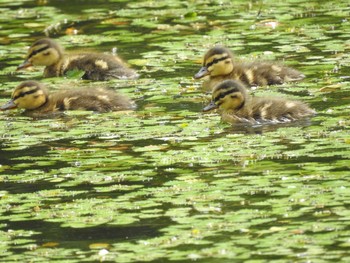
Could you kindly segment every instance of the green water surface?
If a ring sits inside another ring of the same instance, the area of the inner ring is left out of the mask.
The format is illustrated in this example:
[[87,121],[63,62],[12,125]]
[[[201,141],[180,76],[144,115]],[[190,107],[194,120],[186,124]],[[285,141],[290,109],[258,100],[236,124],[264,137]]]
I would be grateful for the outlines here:
[[[61,116],[34,119],[23,115],[18,111],[0,113],[0,262],[7,262],[299,262],[350,262],[350,37],[350,6],[347,0],[325,1],[278,0],[274,1],[200,1],[48,0],[3,0],[0,4],[0,105],[8,100],[14,87],[24,80],[35,79],[44,82],[53,90],[67,88],[101,86],[115,89],[131,97],[138,105],[137,111],[98,114],[86,111],[70,111]],[[243,60],[259,59],[280,61],[303,72],[307,78],[302,82],[259,88],[252,93],[257,96],[280,96],[304,101],[317,111],[317,115],[309,119],[282,125],[232,126],[221,122],[218,113],[203,114],[201,110],[211,98],[201,90],[201,82],[191,78],[200,68],[203,54],[215,44],[224,44]],[[69,51],[116,52],[141,74],[139,80],[115,80],[107,82],[88,82],[73,77],[42,79],[42,68],[38,67],[31,71],[14,71],[23,60],[28,47],[36,40],[46,36],[56,39]]]

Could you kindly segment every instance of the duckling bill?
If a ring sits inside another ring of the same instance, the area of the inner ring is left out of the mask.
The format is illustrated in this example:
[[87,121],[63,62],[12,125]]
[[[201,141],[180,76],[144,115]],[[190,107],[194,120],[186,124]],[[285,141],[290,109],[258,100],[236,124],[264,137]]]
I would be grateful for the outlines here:
[[10,101],[4,105],[0,107],[1,111],[17,108],[25,109],[26,112],[39,113],[45,113],[72,110],[87,110],[99,112],[103,112],[134,109],[135,107],[133,102],[128,98],[112,90],[101,88],[90,88],[80,89],[64,90],[51,94],[48,91],[44,85],[36,81],[25,81],[16,87],[13,92]]
[[212,95],[212,102],[204,108],[203,111],[209,111],[218,108],[222,109],[222,120],[226,122],[233,123],[245,122],[255,124],[269,122],[279,123],[288,122],[314,115],[316,112],[303,102],[283,99],[284,98],[250,97],[245,87],[241,82],[233,80],[225,80],[214,88]]
[[203,66],[194,76],[195,79],[199,79],[209,75],[209,80],[204,85],[206,88],[211,89],[224,80],[229,79],[238,80],[249,86],[259,86],[279,84],[286,82],[301,81],[305,76],[305,75],[296,70],[277,63],[260,61],[246,62],[237,61],[229,49],[221,46],[215,46],[206,53],[203,60]]
[[130,69],[122,59],[117,56],[97,53],[83,53],[69,56],[64,54],[63,48],[53,40],[48,38],[44,38],[35,42],[29,49],[25,61],[17,67],[17,70],[21,70],[33,66],[45,66],[44,73],[44,77],[56,77],[63,76],[68,72],[74,70],[84,71],[82,79],[97,80],[101,80],[101,81],[113,79],[136,79],[139,75],[132,69]]

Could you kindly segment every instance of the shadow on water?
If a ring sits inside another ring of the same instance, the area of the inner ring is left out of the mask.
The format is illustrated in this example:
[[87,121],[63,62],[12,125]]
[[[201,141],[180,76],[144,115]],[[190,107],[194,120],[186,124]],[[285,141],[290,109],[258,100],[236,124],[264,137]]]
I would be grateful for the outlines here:
[[[111,244],[117,242],[129,240],[129,241],[152,237],[156,237],[159,233],[160,229],[170,223],[170,220],[165,217],[154,219],[141,219],[136,223],[128,225],[115,226],[106,224],[95,227],[74,228],[70,227],[62,227],[60,223],[55,223],[39,220],[11,221],[1,220],[0,224],[6,225],[6,228],[1,228],[6,232],[9,230],[14,231],[21,230],[38,232],[30,236],[34,244],[41,245],[48,242],[58,242],[60,247],[69,248],[80,248],[88,250],[91,243],[107,242]],[[17,248],[13,248],[12,251],[17,252],[23,251],[23,249]]]

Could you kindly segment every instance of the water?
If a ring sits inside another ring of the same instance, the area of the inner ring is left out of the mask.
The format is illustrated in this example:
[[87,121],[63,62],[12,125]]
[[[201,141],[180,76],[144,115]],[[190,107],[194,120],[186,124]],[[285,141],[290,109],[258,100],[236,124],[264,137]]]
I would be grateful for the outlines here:
[[[96,114],[89,112],[68,112],[63,116],[33,119],[16,112],[1,112],[0,117],[0,198],[1,261],[46,262],[55,260],[59,262],[105,261],[112,262],[186,262],[194,260],[201,262],[347,262],[350,236],[348,229],[349,169],[349,23],[347,19],[350,10],[347,1],[332,2],[276,1],[255,2],[229,1],[158,2],[150,1],[70,1],[68,6],[64,1],[28,1],[2,2],[0,76],[0,103],[6,103],[15,85],[27,79],[36,79],[44,82],[53,90],[100,85],[116,89],[134,99],[139,107],[135,112]],[[221,123],[218,113],[204,114],[200,111],[210,98],[200,88],[201,82],[191,79],[200,67],[202,55],[216,42],[230,47],[241,59],[276,59],[303,71],[307,78],[301,83],[259,88],[254,93],[258,96],[277,95],[305,101],[319,113],[313,118],[283,125],[233,126]],[[83,82],[79,80],[62,78],[42,79],[42,68],[29,72],[15,72],[16,66],[23,61],[26,49],[34,40],[46,35],[56,39],[70,52],[81,50],[111,52],[113,48],[142,75],[138,81]],[[265,25],[265,20],[278,21],[276,30]],[[69,35],[76,28],[78,35]]]

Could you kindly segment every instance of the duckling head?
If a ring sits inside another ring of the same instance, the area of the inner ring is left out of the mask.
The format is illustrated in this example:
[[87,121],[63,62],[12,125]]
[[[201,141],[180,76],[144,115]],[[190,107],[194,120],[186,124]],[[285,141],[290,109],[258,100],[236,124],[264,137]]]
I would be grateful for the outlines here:
[[62,47],[53,40],[48,38],[44,38],[37,41],[29,48],[26,59],[24,62],[17,67],[17,71],[34,65],[43,66],[50,66],[56,63],[61,59],[63,55],[63,51]]
[[231,52],[226,48],[221,46],[216,46],[212,48],[205,54],[203,61],[203,65],[202,67],[194,77],[195,79],[199,79],[205,76],[209,75],[213,77],[218,76],[222,76],[227,75],[231,73],[233,69],[233,56]]
[[225,80],[216,86],[213,91],[212,96],[212,100],[210,104],[203,108],[203,111],[209,111],[216,108],[220,108],[226,111],[231,110],[236,111],[244,107],[247,97],[247,93],[246,89],[242,83],[238,81],[232,80]]
[[20,108],[28,110],[32,110],[36,109],[45,104],[48,98],[48,93],[44,86],[38,82],[34,81],[24,81],[20,85],[16,87],[11,96],[11,100],[4,105],[0,107],[0,110],[5,110],[17,108]]

